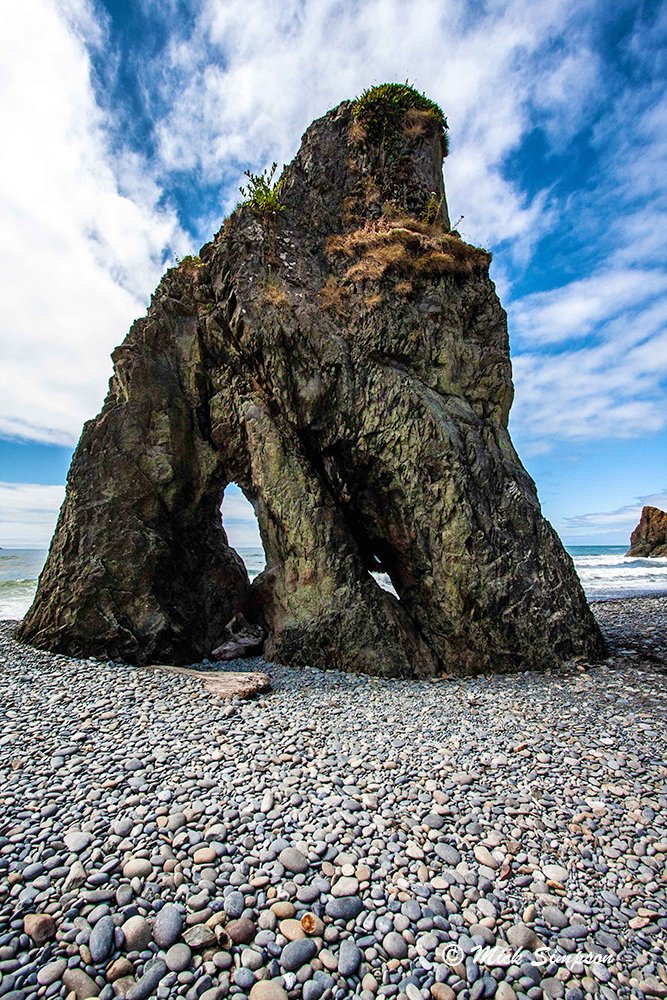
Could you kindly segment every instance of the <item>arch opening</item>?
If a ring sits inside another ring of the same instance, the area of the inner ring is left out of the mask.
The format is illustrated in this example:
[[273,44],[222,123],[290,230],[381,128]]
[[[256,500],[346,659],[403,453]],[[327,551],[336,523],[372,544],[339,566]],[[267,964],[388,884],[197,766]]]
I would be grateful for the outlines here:
[[[225,535],[227,544],[244,567],[250,584],[265,569],[266,558],[253,505],[241,487],[234,481],[225,486],[218,507],[221,528]],[[225,628],[211,654],[214,659],[223,661],[260,655],[263,649],[267,631],[251,612],[247,588],[243,599],[238,602],[232,618],[225,624]]]
[[372,538],[362,520],[349,503],[342,508],[352,537],[356,545],[366,570],[369,575],[380,588],[392,594],[400,602],[400,594],[395,584],[392,572],[393,561],[391,547],[382,541]]
[[220,504],[220,513],[224,530],[229,544],[241,558],[245,566],[251,583],[266,567],[266,556],[261,537],[257,518],[252,504],[240,486],[234,482],[230,482],[225,488]]

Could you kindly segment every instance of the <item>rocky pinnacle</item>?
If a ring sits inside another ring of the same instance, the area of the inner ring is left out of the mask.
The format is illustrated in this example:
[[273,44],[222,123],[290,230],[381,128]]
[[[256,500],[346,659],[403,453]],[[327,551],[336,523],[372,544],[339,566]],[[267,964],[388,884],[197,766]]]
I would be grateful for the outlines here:
[[641,515],[639,522],[631,535],[630,548],[625,555],[635,557],[667,557],[667,512],[652,506],[644,506]]
[[[506,317],[488,274],[490,255],[451,233],[442,175],[444,122],[417,102],[384,132],[352,102],[345,102],[309,127],[297,156],[284,171],[275,208],[251,201],[235,211],[211,242],[164,274],[145,317],[135,322],[113,357],[114,371],[102,412],[85,426],[68,475],[66,498],[33,606],[17,631],[20,638],[44,649],[137,662],[188,662],[211,654],[236,612],[265,629],[267,658],[289,663],[393,675],[461,674],[554,666],[567,659],[598,656],[604,648],[569,556],[540,510],[534,484],[516,454],[506,427],[513,394]],[[250,586],[241,558],[229,547],[218,509],[228,483],[236,482],[255,507],[268,567]],[[399,599],[379,588],[371,574],[375,569],[388,573]]]

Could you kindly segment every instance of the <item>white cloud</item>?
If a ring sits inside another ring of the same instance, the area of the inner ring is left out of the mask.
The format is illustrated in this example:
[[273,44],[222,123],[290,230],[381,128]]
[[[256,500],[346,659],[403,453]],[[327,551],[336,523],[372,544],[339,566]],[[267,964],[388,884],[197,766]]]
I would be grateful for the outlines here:
[[[561,228],[565,238],[556,248],[562,263],[577,268],[581,276],[549,291],[529,295],[509,305],[511,338],[521,353],[513,357],[518,391],[512,421],[515,431],[533,452],[546,450],[556,439],[591,439],[639,437],[662,429],[667,423],[665,380],[667,376],[667,106],[660,66],[667,34],[667,13],[639,16],[624,42],[624,60],[632,60],[633,75],[626,78],[612,58],[597,73],[597,92],[587,120],[596,122],[587,137],[598,157],[594,183],[573,191],[562,203]],[[574,248],[568,261],[565,241],[571,237]]]
[[0,547],[46,547],[49,543],[64,496],[65,486],[54,486],[0,482]]
[[0,300],[1,367],[0,372],[0,435],[71,444],[78,436],[83,421],[99,410],[110,371],[109,353],[122,339],[131,320],[145,310],[144,301],[160,275],[165,246],[184,243],[174,212],[160,206],[161,190],[145,176],[145,164],[127,152],[112,149],[106,133],[107,121],[94,100],[87,46],[102,45],[105,34],[86,0],[57,4],[43,0],[23,0],[3,22],[3,59],[0,69],[0,131],[4,138],[0,165],[0,252],[3,270],[3,294]]
[[520,341],[536,345],[550,344],[562,341],[583,338],[602,324],[616,317],[622,310],[642,304],[667,291],[667,273],[659,270],[625,269],[618,268],[589,276],[553,290],[531,294],[516,302],[511,308],[513,331]]
[[658,432],[667,424],[667,414],[664,403],[664,379],[667,374],[667,330],[622,351],[614,342],[555,355],[519,354],[513,361],[517,397],[512,412],[512,425],[521,441],[531,446],[531,453],[544,451],[547,441],[617,438],[625,438]]
[[571,35],[565,52],[559,46],[545,58],[540,75],[539,85],[535,94],[535,104],[543,113],[540,123],[545,127],[552,147],[562,154],[573,136],[580,128],[603,88],[602,78],[603,74],[600,57],[588,44],[584,32],[579,32],[576,38]]
[[[603,263],[590,274],[548,291],[531,294],[509,305],[512,339],[518,350],[513,359],[517,391],[511,426],[532,453],[547,450],[551,441],[636,437],[661,431],[667,424],[665,385],[667,378],[667,215],[667,104],[649,83],[611,103],[598,126],[595,140],[603,152],[597,189],[574,193],[569,215],[580,223],[576,236],[594,247]],[[622,110],[624,129],[615,127]],[[614,142],[609,142],[610,130],[614,133]]]

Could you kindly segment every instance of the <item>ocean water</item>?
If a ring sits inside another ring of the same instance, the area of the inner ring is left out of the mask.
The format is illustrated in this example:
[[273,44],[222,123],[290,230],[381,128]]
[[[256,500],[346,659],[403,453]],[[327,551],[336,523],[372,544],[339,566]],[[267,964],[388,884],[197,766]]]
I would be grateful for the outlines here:
[[[574,546],[567,549],[572,557],[588,599],[592,601],[654,593],[667,593],[667,558],[628,558],[624,556],[625,546]],[[0,549],[0,619],[21,619],[32,602],[40,572],[46,557],[46,549]],[[264,554],[262,548],[239,548],[239,553],[246,564],[251,580],[265,567]],[[387,574],[374,574],[379,584],[389,590],[393,589]]]

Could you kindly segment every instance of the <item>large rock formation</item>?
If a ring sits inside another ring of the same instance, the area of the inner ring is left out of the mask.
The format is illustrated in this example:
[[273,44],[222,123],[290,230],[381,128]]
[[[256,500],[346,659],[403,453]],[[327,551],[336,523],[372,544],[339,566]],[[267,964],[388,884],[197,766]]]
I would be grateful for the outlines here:
[[637,557],[667,557],[667,512],[652,506],[644,506],[639,523],[631,534],[630,547],[626,555]]
[[[446,125],[437,109],[413,92],[401,93],[402,107],[376,100],[342,104],[308,128],[297,156],[284,173],[277,198],[266,186],[228,219],[213,241],[164,275],[147,312],[113,354],[114,372],[102,413],[85,427],[69,473],[66,498],[33,606],[19,629],[19,637],[43,648],[144,662],[186,662],[210,653],[237,611],[267,629],[266,655],[282,661],[390,675],[422,675],[547,667],[570,657],[600,655],[603,645],[570,559],[541,513],[533,482],[520,463],[506,428],[513,392],[505,315],[488,274],[489,254],[466,244],[450,231],[442,177]],[[268,567],[250,588],[242,562],[228,546],[218,511],[224,488],[234,480],[256,508]],[[401,600],[379,588],[369,570],[386,570]]]

